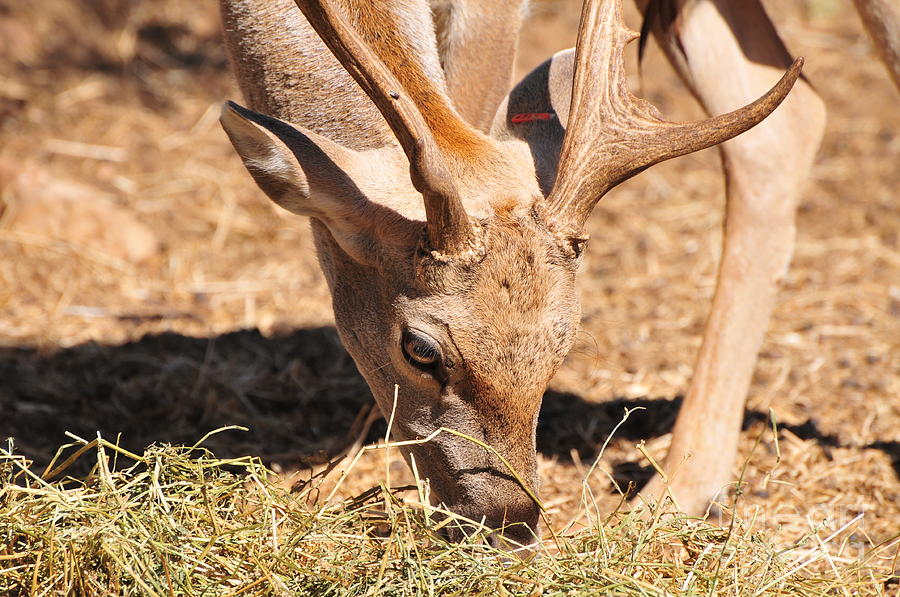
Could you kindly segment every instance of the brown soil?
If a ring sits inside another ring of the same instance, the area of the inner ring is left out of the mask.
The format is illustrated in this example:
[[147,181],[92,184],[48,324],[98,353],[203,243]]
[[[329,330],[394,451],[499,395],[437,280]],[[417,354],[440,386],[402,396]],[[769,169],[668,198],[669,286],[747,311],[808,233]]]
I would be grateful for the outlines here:
[[[15,437],[17,449],[44,465],[69,431],[85,438],[99,431],[135,449],[154,441],[193,442],[212,428],[239,423],[250,431],[221,433],[209,442],[220,455],[255,454],[286,470],[319,462],[353,441],[372,399],[334,333],[329,298],[305,222],[276,209],[254,188],[216,122],[220,101],[239,97],[228,71],[212,3],[51,0],[39,2],[0,1],[0,379],[0,435]],[[843,555],[854,556],[900,533],[900,208],[900,98],[873,54],[850,4],[821,1],[770,5],[791,50],[807,57],[806,73],[829,105],[828,134],[800,211],[798,246],[751,388],[742,453],[749,461],[740,511],[791,540],[821,522],[834,530],[864,512],[848,533]],[[708,151],[656,167],[606,197],[588,225],[593,240],[581,277],[584,314],[580,340],[547,396],[538,433],[545,497],[560,525],[577,512],[583,472],[626,406],[641,405],[605,453],[601,466],[620,482],[645,480],[650,468],[633,446],[643,438],[652,454],[663,455],[680,395],[687,386],[713,287],[723,209],[722,184],[716,151]],[[537,1],[523,39],[522,72],[573,41],[578,15],[576,0]],[[636,86],[671,118],[697,118],[699,111],[659,53],[652,49]],[[384,477],[383,463],[362,461],[348,489],[368,487]],[[604,509],[617,503],[605,476],[591,482]],[[65,225],[90,216],[92,225],[109,204],[116,217],[100,227]],[[770,407],[780,422],[777,449],[767,422]],[[84,198],[84,210],[72,209],[71,194]],[[394,456],[390,472],[407,475]],[[890,567],[896,544],[879,563]]]

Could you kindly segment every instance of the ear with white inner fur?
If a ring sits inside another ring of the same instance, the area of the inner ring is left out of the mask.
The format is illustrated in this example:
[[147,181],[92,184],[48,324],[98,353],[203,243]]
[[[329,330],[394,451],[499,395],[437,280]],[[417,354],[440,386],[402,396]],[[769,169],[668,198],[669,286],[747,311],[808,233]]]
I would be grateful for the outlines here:
[[523,140],[530,148],[539,184],[544,197],[549,195],[555,181],[571,100],[575,55],[575,49],[568,49],[559,52],[537,67],[517,84],[499,107],[491,128],[491,136],[500,141],[515,139]]
[[391,167],[373,168],[371,156],[341,146],[322,136],[242,107],[232,102],[225,102],[219,121],[247,169],[261,189],[277,204],[295,214],[316,218],[324,223],[340,246],[351,258],[362,263],[372,262],[379,246],[415,243],[421,225],[404,217],[392,209],[371,199],[366,195],[384,189],[389,195],[391,186]]

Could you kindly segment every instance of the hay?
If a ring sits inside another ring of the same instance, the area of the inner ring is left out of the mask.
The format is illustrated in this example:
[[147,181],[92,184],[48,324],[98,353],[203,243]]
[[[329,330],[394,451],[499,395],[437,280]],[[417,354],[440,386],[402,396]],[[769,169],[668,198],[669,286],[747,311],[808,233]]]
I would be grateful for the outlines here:
[[[887,581],[859,562],[846,562],[832,553],[848,528],[828,534],[816,528],[794,546],[778,547],[751,524],[735,521],[726,529],[656,508],[647,516],[618,512],[599,514],[589,500],[581,504],[591,514],[544,539],[537,557],[516,558],[490,547],[476,522],[461,543],[447,543],[437,531],[450,522],[441,511],[426,505],[427,485],[390,487],[384,482],[360,494],[340,501],[316,500],[321,479],[303,483],[292,492],[270,481],[277,476],[255,458],[218,459],[198,443],[190,447],[150,446],[139,456],[99,437],[89,442],[80,438],[61,449],[56,463],[39,475],[10,447],[0,451],[0,544],[0,594],[173,595],[583,595],[611,592],[622,595],[705,594],[765,595],[878,594]],[[78,458],[91,460],[92,472],[85,480],[59,479]],[[386,451],[391,443],[365,448]]]
[[[307,225],[278,211],[257,191],[214,120],[220,101],[239,97],[225,60],[213,3],[44,0],[8,2],[0,12],[0,315],[0,437],[14,436],[18,452],[43,469],[68,430],[84,437],[123,435],[122,447],[140,455],[150,443],[189,444],[207,428],[245,424],[251,432],[216,434],[205,443],[224,461],[252,454],[287,477],[299,469],[305,477],[356,441],[371,405],[365,385],[335,338],[329,293],[318,269]],[[900,173],[900,120],[896,94],[847,3],[767,2],[792,51],[807,57],[806,73],[829,107],[828,133],[799,215],[798,244],[751,388],[741,454],[747,465],[737,512],[777,546],[793,545],[818,527],[825,538],[864,514],[829,546],[842,577],[851,561],[864,561],[870,577],[883,578],[899,565],[895,552],[883,551],[900,529]],[[613,512],[620,500],[612,485],[645,480],[653,467],[634,445],[643,438],[646,452],[658,460],[664,452],[679,396],[687,387],[714,283],[723,208],[717,154],[711,150],[656,167],[606,196],[587,226],[593,239],[581,273],[583,332],[545,400],[538,431],[542,499],[555,526],[578,518],[582,505],[582,479],[624,407],[645,406],[622,427],[600,462],[613,480],[594,474],[588,485],[601,513]],[[147,260],[134,262],[73,241],[12,229],[15,207],[41,191],[40,185],[22,185],[21,171],[32,171],[96,191],[155,233],[160,249]],[[540,0],[524,33],[520,74],[574,40],[579,0]],[[641,79],[630,69],[632,85],[672,118],[696,118],[700,112],[652,46]],[[335,498],[355,497],[379,483],[387,468],[398,484],[416,484],[394,449],[388,460],[367,452]],[[84,455],[68,471],[81,477],[96,462]],[[782,423],[776,436],[766,431],[770,407]],[[367,439],[383,436],[383,423]]]

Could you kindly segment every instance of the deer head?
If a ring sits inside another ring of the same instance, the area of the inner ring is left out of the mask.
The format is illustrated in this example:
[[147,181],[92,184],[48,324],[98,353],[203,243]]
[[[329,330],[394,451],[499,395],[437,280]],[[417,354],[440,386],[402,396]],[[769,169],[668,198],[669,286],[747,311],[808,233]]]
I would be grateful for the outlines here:
[[498,111],[489,136],[462,121],[439,80],[426,76],[427,66],[400,29],[372,20],[361,34],[330,1],[295,0],[309,23],[378,109],[395,139],[364,150],[348,148],[312,131],[227,103],[220,121],[254,179],[273,200],[290,211],[311,217],[320,261],[332,292],[337,329],[384,413],[391,413],[398,387],[393,432],[398,439],[423,438],[445,426],[493,447],[490,451],[456,434],[442,433],[407,450],[438,499],[456,513],[503,530],[504,537],[529,544],[538,523],[535,427],[543,392],[573,343],[581,315],[574,281],[587,240],[583,226],[594,205],[610,188],[659,161],[718,144],[752,127],[777,107],[799,75],[799,60],[767,96],[730,114],[695,123],[664,122],[652,105],[631,95],[624,80],[623,49],[636,35],[623,25],[619,0],[588,0],[585,4],[575,50],[561,52],[536,69],[512,90]]

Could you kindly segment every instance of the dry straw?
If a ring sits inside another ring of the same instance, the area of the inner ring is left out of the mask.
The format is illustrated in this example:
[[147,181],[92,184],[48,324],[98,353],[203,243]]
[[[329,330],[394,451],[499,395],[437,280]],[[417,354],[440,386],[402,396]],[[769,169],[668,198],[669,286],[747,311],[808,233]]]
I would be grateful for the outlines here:
[[[766,595],[879,594],[885,585],[864,562],[844,562],[832,557],[832,548],[852,523],[822,538],[816,530],[798,544],[780,547],[736,517],[726,529],[661,507],[584,518],[541,542],[534,557],[516,557],[491,547],[485,539],[489,531],[474,521],[464,521],[469,535],[459,543],[446,542],[440,534],[441,527],[461,522],[454,515],[428,504],[426,483],[394,488],[382,483],[344,500],[314,500],[324,474],[290,491],[272,481],[276,476],[255,458],[218,459],[201,445],[207,438],[190,447],[155,445],[136,455],[99,436],[91,441],[72,436],[75,442],[62,447],[53,462],[39,475],[11,445],[0,451],[0,594],[21,595],[488,595],[581,595],[611,593],[626,595]],[[61,476],[80,457],[93,460],[92,473],[82,480]],[[363,447],[360,452],[400,447],[404,441]],[[350,475],[360,454],[350,456],[343,475]]]
[[[637,438],[648,438],[644,452],[656,460],[665,453],[670,398],[685,391],[708,307],[721,243],[721,174],[715,152],[684,158],[649,171],[603,200],[588,227],[593,240],[581,274],[584,330],[545,403],[540,432],[541,497],[556,530],[539,561],[510,563],[475,538],[449,546],[431,531],[444,522],[428,506],[428,486],[404,479],[414,490],[396,492],[371,448],[351,467],[358,445],[333,473],[292,494],[270,482],[270,473],[252,459],[218,460],[200,449],[138,448],[160,438],[176,443],[197,437],[197,430],[243,421],[256,431],[237,440],[222,433],[205,443],[221,455],[252,454],[288,467],[321,450],[335,453],[365,391],[345,352],[334,349],[330,300],[306,226],[274,210],[253,186],[214,120],[221,100],[240,97],[227,67],[214,3],[165,0],[45,0],[5,3],[0,19],[0,345],[0,435],[18,438],[2,457],[5,484],[0,495],[0,594],[337,594],[494,593],[577,594],[612,586],[610,592],[692,594],[897,593],[900,582],[884,580],[900,567],[900,304],[899,115],[896,92],[877,63],[848,2],[767,2],[792,51],[808,58],[806,73],[829,107],[829,130],[799,214],[797,250],[757,367],[740,454],[747,459],[744,492],[734,505],[741,519],[723,529],[664,513],[646,520],[626,516],[607,489],[650,462],[632,449]],[[14,219],[31,201],[70,199],[70,193],[48,193],[47,180],[58,190],[93,189],[152,229],[161,244],[159,254],[141,262],[126,261],[94,243],[21,231]],[[523,71],[573,40],[580,0],[540,0],[523,34]],[[660,55],[651,48],[640,90],[673,119],[701,116]],[[45,465],[65,427],[86,436],[94,429],[126,430],[132,457],[107,444],[78,441],[64,452],[55,471],[26,473],[26,456]],[[579,458],[592,458],[620,413],[597,403],[619,397],[649,406],[630,417],[590,474]],[[770,405],[784,424],[752,451]],[[332,501],[320,501],[342,469],[347,473]],[[90,468],[94,474],[80,482],[60,477]],[[222,335],[245,326],[264,332]],[[296,432],[315,428],[329,439]]]

